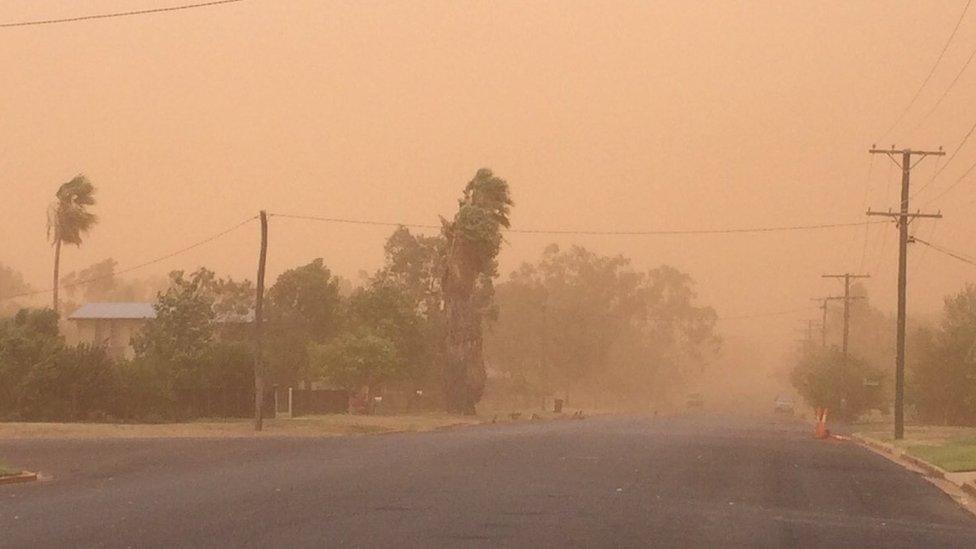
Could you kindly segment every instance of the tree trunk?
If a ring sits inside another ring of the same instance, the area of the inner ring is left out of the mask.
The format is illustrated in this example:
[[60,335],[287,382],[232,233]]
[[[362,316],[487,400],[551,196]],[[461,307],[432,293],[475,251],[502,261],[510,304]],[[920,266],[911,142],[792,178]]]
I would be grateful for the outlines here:
[[60,262],[61,242],[60,238],[56,238],[55,243],[54,269],[53,276],[53,298],[52,309],[59,318],[59,272]]
[[450,296],[446,301],[448,316],[446,358],[444,377],[445,385],[445,396],[448,412],[467,415],[475,415],[475,406],[482,396],[486,378],[485,367],[481,351],[480,316],[475,310],[470,295],[455,295]]

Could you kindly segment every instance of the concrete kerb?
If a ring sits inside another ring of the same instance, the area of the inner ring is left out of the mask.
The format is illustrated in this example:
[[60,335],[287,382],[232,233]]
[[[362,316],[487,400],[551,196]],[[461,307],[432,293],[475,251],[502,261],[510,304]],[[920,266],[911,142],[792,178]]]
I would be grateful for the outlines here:
[[[880,452],[886,453],[894,457],[905,461],[924,471],[927,476],[942,479],[951,480],[946,471],[936,465],[911,455],[897,447],[877,440],[855,434],[852,434],[851,439],[863,445]],[[963,481],[963,483],[955,483],[968,492],[971,488],[976,496],[976,485],[969,488],[965,487],[970,484]]]
[[[965,509],[976,516],[976,481],[960,479],[958,474],[949,473],[943,469],[924,460],[909,455],[901,449],[890,444],[856,434],[852,434],[848,439],[896,463],[909,470],[924,476],[929,481],[955,500]],[[843,440],[847,437],[835,437]]]
[[0,476],[0,485],[36,481],[38,476],[37,473],[26,471],[22,471],[20,474]]

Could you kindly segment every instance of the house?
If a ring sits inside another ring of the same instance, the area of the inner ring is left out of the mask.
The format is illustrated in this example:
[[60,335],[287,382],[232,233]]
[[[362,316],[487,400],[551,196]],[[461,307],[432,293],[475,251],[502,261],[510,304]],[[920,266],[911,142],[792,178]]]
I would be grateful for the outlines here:
[[148,320],[155,318],[155,311],[151,303],[133,302],[96,302],[84,304],[67,318],[77,324],[79,342],[106,347],[109,354],[114,358],[132,358],[135,354],[130,340]]

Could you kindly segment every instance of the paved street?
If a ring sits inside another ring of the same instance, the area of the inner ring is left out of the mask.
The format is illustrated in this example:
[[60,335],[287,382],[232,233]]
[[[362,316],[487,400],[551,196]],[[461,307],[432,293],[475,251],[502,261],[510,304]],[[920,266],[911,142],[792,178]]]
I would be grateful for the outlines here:
[[154,546],[338,546],[420,547],[683,546],[821,546],[976,546],[976,520],[925,479],[849,442],[810,440],[807,425],[786,420],[701,418],[598,417],[584,420],[477,427],[445,432],[322,439],[280,438],[221,440],[0,440],[0,453],[10,462],[53,475],[53,480],[26,485],[0,486],[0,547]]

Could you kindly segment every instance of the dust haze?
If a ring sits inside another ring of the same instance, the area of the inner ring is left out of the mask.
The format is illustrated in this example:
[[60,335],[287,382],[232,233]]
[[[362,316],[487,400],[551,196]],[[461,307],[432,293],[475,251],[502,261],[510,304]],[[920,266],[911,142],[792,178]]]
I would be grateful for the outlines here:
[[[226,290],[254,292],[260,236],[256,219],[204,243],[262,210],[270,211],[266,283],[271,312],[289,289],[278,277],[291,271],[302,288],[320,257],[338,297],[319,304],[337,318],[356,307],[357,292],[381,280],[406,281],[413,272],[391,270],[390,237],[404,224],[414,242],[460,234],[459,201],[483,168],[507,184],[512,203],[496,254],[489,254],[477,281],[458,266],[455,278],[431,277],[470,301],[484,294],[484,358],[488,379],[484,404],[507,409],[546,393],[595,407],[683,406],[687,393],[703,393],[708,404],[735,410],[770,406],[775,395],[792,391],[788,372],[810,320],[821,320],[816,298],[844,291],[822,273],[869,273],[861,287],[879,324],[887,327],[895,308],[897,230],[889,223],[866,224],[865,210],[897,207],[900,170],[885,158],[867,152],[872,145],[951,150],[967,132],[976,77],[965,73],[932,116],[922,117],[976,44],[969,34],[958,36],[905,120],[885,136],[928,72],[958,14],[958,2],[935,1],[907,10],[882,2],[612,2],[461,2],[251,2],[182,13],[0,31],[0,143],[2,263],[11,292],[39,291],[2,303],[5,317],[21,307],[50,307],[54,254],[46,217],[59,186],[81,173],[95,186],[97,220],[78,246],[64,244],[61,256],[63,318],[89,301],[152,302],[175,283],[171,271],[184,271],[186,284],[213,285],[213,302],[222,304]],[[909,312],[919,323],[940,313],[944,298],[972,281],[972,266],[915,245],[909,256]],[[277,369],[291,382],[310,381],[318,361],[338,361],[352,348],[386,357],[381,336],[357,336],[341,345],[348,322],[322,318],[324,332],[302,332],[317,348]],[[973,182],[966,180],[926,208],[943,212],[944,219],[913,222],[911,233],[958,251],[971,248]],[[0,22],[153,7],[152,1],[13,1],[0,5]],[[668,288],[687,296],[673,332],[661,329],[654,274],[665,266],[688,278]],[[972,152],[964,150],[917,199],[919,208],[965,173]],[[579,273],[610,258],[624,258],[613,289]],[[569,257],[579,248],[594,258],[544,274],[548,249]],[[578,365],[565,346],[602,328],[613,341],[596,338],[584,348],[595,355]],[[75,286],[109,261],[115,273],[110,287]],[[944,166],[946,158],[928,159],[915,169],[920,186]],[[494,395],[492,376],[536,388]],[[832,305],[827,339],[839,346],[841,310]],[[529,302],[547,311],[534,325],[516,310]],[[355,322],[383,327],[364,304]],[[227,299],[228,309],[246,316],[253,306]],[[420,349],[416,361],[452,360]],[[566,343],[534,344],[559,330]],[[568,370],[580,374],[576,381],[553,381]],[[877,367],[890,368],[891,357],[880,352]],[[865,345],[891,342],[863,334]],[[203,266],[213,278],[190,279]],[[624,394],[636,384],[647,392]]]

